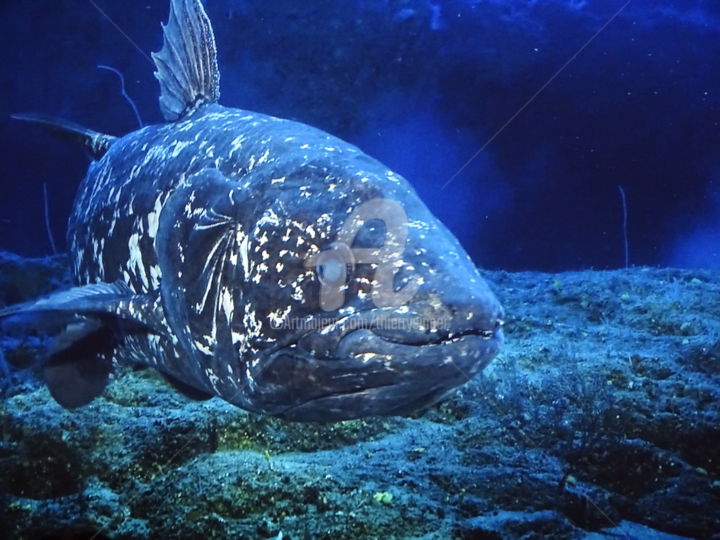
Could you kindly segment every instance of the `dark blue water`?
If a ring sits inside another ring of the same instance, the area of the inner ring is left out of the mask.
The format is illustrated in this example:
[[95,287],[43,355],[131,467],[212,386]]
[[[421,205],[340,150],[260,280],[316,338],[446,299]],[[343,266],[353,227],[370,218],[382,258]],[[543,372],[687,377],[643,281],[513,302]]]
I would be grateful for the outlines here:
[[[618,185],[626,191],[630,264],[720,268],[720,188],[718,182],[720,135],[720,3],[700,0],[670,1],[634,0],[613,20],[626,0],[470,1],[415,2],[385,1],[328,2],[210,0],[206,5],[216,30],[222,76],[222,104],[303,120],[354,142],[410,179],[430,207],[455,233],[477,263],[483,267],[513,270],[527,269],[614,268],[624,266],[623,210]],[[96,66],[108,65],[125,74],[127,88],[145,123],[159,122],[158,89],[147,54],[160,48],[159,22],[166,19],[166,2],[96,0],[96,4],[121,28],[125,36],[89,1],[30,2],[7,0],[0,9],[0,33],[4,58],[0,84],[0,136],[3,152],[3,195],[0,201],[0,248],[36,256],[50,251],[43,216],[43,182],[48,184],[50,222],[60,250],[75,191],[88,163],[81,150],[7,118],[12,112],[40,112],[63,117],[118,136],[138,127],[133,110],[121,95],[117,75]]]

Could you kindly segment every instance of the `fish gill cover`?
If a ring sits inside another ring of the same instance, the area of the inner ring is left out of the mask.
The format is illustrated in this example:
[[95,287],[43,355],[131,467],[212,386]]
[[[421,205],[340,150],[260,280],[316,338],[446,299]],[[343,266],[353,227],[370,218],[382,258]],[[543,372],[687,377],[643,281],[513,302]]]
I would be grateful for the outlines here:
[[[6,536],[19,538],[67,535],[130,538],[166,536],[382,538],[649,537],[711,537],[720,533],[718,464],[720,380],[718,280],[720,220],[717,170],[720,7],[710,1],[588,1],[273,2],[217,0],[206,2],[218,45],[224,104],[306,122],[346,139],[409,179],[431,211],[451,229],[476,263],[495,272],[483,272],[506,309],[507,344],[501,355],[478,377],[421,416],[355,420],[333,424],[297,424],[242,411],[219,400],[188,402],[151,371],[119,370],[101,397],[74,412],[61,409],[34,376],[46,347],[43,335],[3,334],[0,469],[0,510]],[[96,1],[43,3],[5,2],[0,9],[4,50],[2,117],[25,110],[50,113],[117,136],[162,121],[148,53],[161,49],[159,22],[167,20],[167,3]],[[30,257],[49,253],[48,228],[64,252],[63,232],[87,161],[76,148],[8,120],[0,124],[6,159],[0,214],[0,248]],[[5,254],[0,262],[0,298],[5,306],[71,286],[66,256],[32,260]],[[566,272],[578,268],[611,269],[634,265],[626,270]]]

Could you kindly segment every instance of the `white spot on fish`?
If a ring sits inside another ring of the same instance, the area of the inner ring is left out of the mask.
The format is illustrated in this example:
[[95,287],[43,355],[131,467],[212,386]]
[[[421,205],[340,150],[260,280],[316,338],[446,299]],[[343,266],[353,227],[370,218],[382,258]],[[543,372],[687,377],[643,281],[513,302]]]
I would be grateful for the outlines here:
[[148,236],[152,239],[156,238],[159,222],[159,215],[162,209],[162,201],[161,203],[162,194],[157,197],[155,201],[153,210],[149,212],[147,217],[148,223]]
[[287,306],[284,310],[278,309],[268,314],[268,318],[273,326],[278,329],[285,321],[287,317],[291,311],[291,306]]
[[246,139],[245,135],[240,135],[233,140],[231,144],[231,149],[229,154],[231,158],[233,154],[233,153],[237,152],[242,146]]
[[245,280],[249,279],[250,271],[249,243],[249,237],[240,230],[238,230],[237,234],[237,238],[239,243],[240,251],[240,258],[243,269]]
[[146,290],[149,290],[149,284],[143,262],[143,259],[139,244],[139,236],[137,233],[133,233],[130,237],[128,243],[129,254],[128,267],[131,271],[134,269],[136,273],[140,278]]
[[257,164],[255,165],[260,165],[266,162],[268,159],[270,152],[269,148],[268,150],[267,148],[266,150],[260,157],[257,161]]
[[234,309],[234,304],[232,294],[228,288],[223,288],[221,294],[221,306],[226,319],[229,324],[232,320],[232,317]]
[[268,208],[260,219],[257,223],[257,227],[260,227],[266,224],[268,224],[276,226],[280,225],[280,220],[276,213],[274,212],[272,208]]
[[245,337],[244,334],[242,334],[238,332],[233,330],[231,333],[232,341],[233,345],[236,345],[243,342]]

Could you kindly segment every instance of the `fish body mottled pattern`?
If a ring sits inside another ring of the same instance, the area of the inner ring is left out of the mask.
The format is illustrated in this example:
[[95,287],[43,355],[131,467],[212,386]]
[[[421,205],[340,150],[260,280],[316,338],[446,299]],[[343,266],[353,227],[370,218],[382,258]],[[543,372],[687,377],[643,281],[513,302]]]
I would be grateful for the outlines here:
[[168,124],[149,126],[117,139],[68,122],[30,114],[17,117],[58,130],[86,147],[93,160],[78,192],[68,229],[76,287],[33,302],[0,310],[0,319],[30,313],[59,334],[43,371],[51,394],[61,405],[74,409],[101,395],[116,364],[133,363],[155,367],[180,391],[193,398],[217,396],[246,409],[303,421],[325,421],[405,413],[433,403],[483,369],[502,347],[503,309],[454,235],[433,216],[406,180],[343,140],[304,124],[219,105],[219,74],[213,30],[200,0],[173,0],[161,50],[153,56],[160,88],[160,108]]
[[[160,218],[167,200],[196,174],[208,169],[218,171],[227,183],[227,196],[234,192],[244,196],[246,212],[235,225],[235,239],[251,235],[249,252],[241,253],[235,263],[248,287],[285,287],[308,272],[303,263],[310,251],[330,242],[353,202],[377,196],[414,191],[406,181],[354,146],[314,127],[296,122],[213,104],[205,106],[180,122],[147,127],[118,139],[102,159],[92,163],[79,191],[68,231],[77,285],[122,281],[138,294],[148,294],[159,290],[163,279],[157,241]],[[234,355],[218,355],[214,349],[218,336],[206,330],[206,340],[196,340],[188,346],[201,352],[190,357],[177,338],[178,329],[163,316],[159,321],[165,329],[164,334],[128,334],[117,352],[117,361],[150,365],[245,406],[251,406],[243,395],[252,380],[249,367],[256,352],[284,335],[282,331],[272,328],[271,321],[290,314],[290,306],[266,296],[266,303],[244,301],[236,283],[221,283],[222,277],[203,272],[204,280],[181,285],[205,292],[209,287],[210,320],[223,316],[222,293],[233,288],[233,316],[222,317],[231,334]],[[285,200],[283,226],[295,227],[286,244],[262,250],[263,235],[257,223],[278,218],[271,208]],[[183,253],[181,244],[172,256],[185,258],[200,271],[212,251],[212,241],[199,252]],[[306,318],[320,309],[297,285],[292,299],[301,309],[292,311]],[[208,209],[207,192],[193,193],[193,213]],[[329,192],[334,192],[339,206],[318,208],[312,199],[322,192],[331,204],[334,198]],[[170,299],[158,297],[158,312],[163,313]],[[181,212],[172,217],[179,223],[190,217]],[[378,188],[378,178],[386,189]]]
[[181,122],[147,127],[118,139],[105,156],[92,164],[79,190],[69,228],[69,240],[74,258],[74,272],[79,284],[123,280],[137,293],[148,292],[158,287],[160,275],[154,245],[160,212],[167,197],[191,175],[207,168],[216,168],[232,182],[261,196],[285,188],[284,183],[262,174],[250,178],[249,173],[264,168],[280,173],[283,165],[302,170],[313,170],[313,182],[321,169],[361,156],[374,167],[383,166],[361,153],[356,147],[313,127],[261,114],[211,104]]

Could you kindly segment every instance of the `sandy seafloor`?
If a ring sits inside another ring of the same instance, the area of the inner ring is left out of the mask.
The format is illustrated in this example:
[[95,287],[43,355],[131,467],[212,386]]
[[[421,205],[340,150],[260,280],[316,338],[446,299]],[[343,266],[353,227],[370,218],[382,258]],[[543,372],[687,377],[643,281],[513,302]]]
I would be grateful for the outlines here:
[[[720,276],[719,272],[642,268],[624,270],[571,272],[559,274],[486,272],[507,311],[506,348],[487,370],[440,404],[416,417],[370,419],[323,425],[291,423],[246,412],[217,399],[195,403],[174,392],[152,369],[117,373],[103,397],[73,412],[60,408],[26,368],[37,360],[38,338],[3,337],[3,399],[0,408],[0,536],[7,538],[439,538],[720,538]],[[67,281],[64,258],[26,260],[5,253],[0,258],[0,304],[16,302],[60,286]]]

